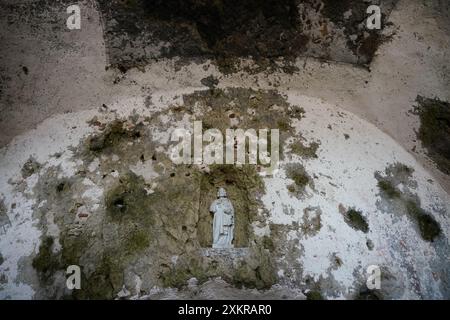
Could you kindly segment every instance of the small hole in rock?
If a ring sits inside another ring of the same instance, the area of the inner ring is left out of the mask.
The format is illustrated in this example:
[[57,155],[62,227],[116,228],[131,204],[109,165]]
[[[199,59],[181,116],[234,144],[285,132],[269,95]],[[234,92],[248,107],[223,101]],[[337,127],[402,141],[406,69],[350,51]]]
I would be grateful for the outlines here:
[[62,192],[64,189],[66,185],[63,181],[62,183],[58,184],[56,188],[57,192]]
[[119,198],[117,199],[116,199],[113,203],[115,207],[117,207],[122,213],[125,209],[125,203],[123,198]]

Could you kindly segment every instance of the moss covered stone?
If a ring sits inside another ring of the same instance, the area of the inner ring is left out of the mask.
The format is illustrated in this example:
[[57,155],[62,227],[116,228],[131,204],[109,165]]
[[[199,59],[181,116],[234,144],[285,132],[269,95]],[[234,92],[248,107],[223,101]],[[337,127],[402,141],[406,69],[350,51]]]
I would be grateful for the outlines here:
[[300,156],[307,159],[313,158],[317,158],[317,151],[319,147],[319,143],[315,142],[312,142],[309,146],[305,146],[301,141],[298,141],[291,144],[290,149],[291,147],[291,152]]

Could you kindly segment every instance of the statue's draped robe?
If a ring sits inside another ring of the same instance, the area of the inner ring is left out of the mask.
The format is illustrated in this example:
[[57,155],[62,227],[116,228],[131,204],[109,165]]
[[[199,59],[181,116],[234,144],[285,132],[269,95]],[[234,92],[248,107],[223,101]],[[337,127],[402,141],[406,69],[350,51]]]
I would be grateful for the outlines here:
[[225,198],[219,198],[214,201],[211,205],[210,210],[214,215],[213,224],[213,248],[229,248],[233,247],[232,242],[234,234],[234,209],[229,199]]

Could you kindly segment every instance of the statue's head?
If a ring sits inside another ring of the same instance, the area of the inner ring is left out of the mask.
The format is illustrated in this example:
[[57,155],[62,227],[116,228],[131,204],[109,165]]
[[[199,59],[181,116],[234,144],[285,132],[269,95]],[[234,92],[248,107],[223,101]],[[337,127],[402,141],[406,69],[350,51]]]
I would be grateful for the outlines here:
[[217,195],[218,198],[226,198],[227,196],[226,190],[223,188],[219,188]]

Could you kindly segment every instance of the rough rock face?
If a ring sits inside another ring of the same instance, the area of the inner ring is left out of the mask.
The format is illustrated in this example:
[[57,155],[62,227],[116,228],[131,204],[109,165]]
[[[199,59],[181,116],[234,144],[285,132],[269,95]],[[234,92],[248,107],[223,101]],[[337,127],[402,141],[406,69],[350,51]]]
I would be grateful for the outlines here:
[[212,299],[217,300],[237,300],[241,299],[258,300],[258,299],[265,300],[283,299],[296,300],[304,300],[305,296],[300,290],[276,285],[269,289],[270,290],[260,291],[253,289],[239,289],[231,285],[219,278],[209,280],[199,286],[196,278],[192,278],[187,286],[181,289],[155,288],[149,295],[143,296],[139,299],[195,299],[208,300]]
[[[277,282],[274,261],[260,238],[254,235],[251,225],[254,221],[263,221],[264,217],[259,214],[260,196],[264,191],[263,183],[254,166],[215,165],[199,168],[189,165],[174,165],[167,156],[168,148],[155,138],[156,130],[164,130],[167,120],[180,121],[180,115],[190,114],[197,120],[203,120],[206,129],[213,126],[225,132],[227,122],[238,121],[247,125],[257,123],[257,127],[270,127],[285,120],[287,128],[291,120],[282,112],[270,110],[276,104],[292,111],[283,98],[274,92],[236,89],[200,92],[184,96],[183,106],[174,106],[151,117],[143,117],[135,113],[127,119],[115,119],[111,123],[96,116],[88,122],[100,132],[89,136],[75,149],[72,161],[77,162],[75,176],[59,178],[63,173],[58,165],[39,170],[39,179],[34,188],[37,198],[46,202],[34,212],[45,231],[37,256],[31,262],[39,277],[38,298],[68,298],[63,275],[67,265],[79,265],[84,271],[83,282],[90,284],[70,295],[74,298],[114,298],[124,285],[136,295],[150,290],[153,286],[182,287],[193,276],[202,282],[219,276],[238,287],[267,289]],[[235,247],[247,247],[241,261],[223,265],[221,257],[227,258],[225,252],[218,256],[202,254],[201,248],[211,246],[212,220],[208,209],[219,186],[226,188],[236,210]],[[49,214],[60,232],[52,235],[48,231]],[[258,102],[263,113],[248,112]],[[136,281],[143,284],[137,291]],[[28,161],[24,166],[23,172],[30,166]],[[206,112],[205,108],[213,108],[212,112]]]
[[434,161],[439,169],[445,174],[450,175],[450,137],[448,133],[450,133],[450,104],[447,102],[418,96],[416,100],[418,105],[414,111],[420,116],[421,124],[417,137],[421,140],[429,155]]
[[372,4],[380,5],[383,15],[383,25],[388,24],[387,19],[397,0],[372,1],[352,0],[341,1],[297,0],[269,1],[263,0],[240,1],[230,0],[217,1],[177,0],[154,1],[137,0],[133,1],[98,1],[103,14],[109,61],[111,65],[124,71],[133,67],[142,67],[154,59],[169,57],[179,58],[181,63],[209,58],[213,58],[223,72],[236,72],[239,59],[254,58],[262,69],[277,69],[281,67],[273,61],[282,60],[281,69],[287,71],[293,67],[290,63],[300,56],[309,56],[323,59],[368,66],[373,58],[380,43],[386,39],[386,35],[382,35],[381,30],[368,30],[365,26],[367,15],[366,10]]

